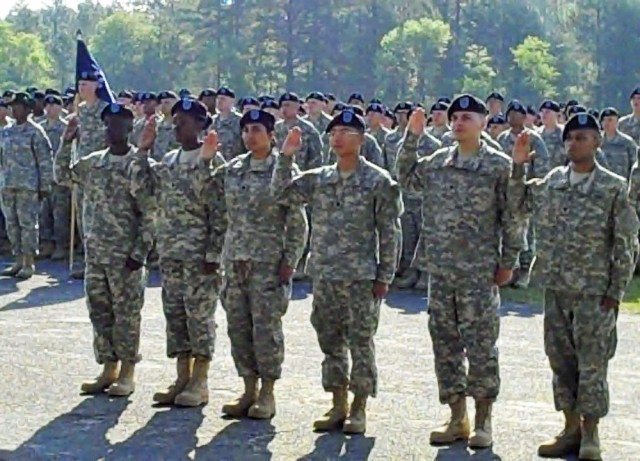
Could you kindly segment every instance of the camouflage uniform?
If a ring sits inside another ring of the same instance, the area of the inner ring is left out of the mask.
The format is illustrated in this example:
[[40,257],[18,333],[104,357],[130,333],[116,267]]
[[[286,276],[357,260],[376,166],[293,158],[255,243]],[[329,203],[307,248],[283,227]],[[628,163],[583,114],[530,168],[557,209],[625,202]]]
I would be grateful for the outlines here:
[[[370,162],[384,168],[384,162],[381,148],[373,136],[365,132],[365,141],[361,148],[361,155]],[[325,132],[322,137],[323,145],[323,156],[325,165],[330,165],[336,162],[337,158],[335,153],[330,146],[329,134]]]
[[296,268],[307,240],[307,228],[306,217],[302,206],[287,207],[277,204],[270,194],[270,183],[278,154],[274,152],[263,161],[255,161],[249,153],[239,156],[215,172],[226,204],[228,224],[225,240],[224,265],[226,276],[221,295],[222,304],[227,314],[228,328],[232,354],[239,376],[279,379],[284,358],[284,339],[281,318],[286,313],[291,292],[291,283],[282,283],[279,278],[279,269],[282,262]]
[[[344,179],[335,164],[309,171],[294,177],[293,159],[281,155],[277,162],[272,184],[273,191],[281,202],[292,206],[307,203],[313,207],[309,272],[313,278],[314,296],[311,321],[317,334],[320,347],[325,356],[322,367],[322,382],[326,391],[348,385],[356,395],[375,396],[377,392],[377,372],[373,339],[377,330],[381,301],[372,295],[372,288],[375,280],[388,284],[393,281],[401,238],[399,220],[402,210],[399,188],[386,171],[361,158],[358,169]],[[349,359],[347,351],[351,351],[352,367],[349,377]]]
[[550,131],[545,130],[544,126],[539,128],[538,133],[542,139],[546,147],[549,154],[549,170],[559,166],[565,166],[568,162],[568,160],[562,139],[563,125],[558,125],[554,130]]
[[304,171],[322,166],[323,162],[323,143],[320,134],[310,122],[299,117],[292,123],[289,123],[285,120],[278,121],[275,126],[275,133],[277,148],[281,149],[290,129],[297,125],[302,131],[302,146],[297,157],[297,163],[300,169]]
[[509,193],[517,199],[523,217],[530,214],[535,216],[539,239],[539,246],[532,278],[543,286],[545,307],[544,328],[545,349],[553,374],[553,387],[556,410],[572,410],[583,416],[598,418],[606,415],[609,407],[608,385],[606,379],[608,360],[614,356],[616,344],[615,327],[617,312],[603,310],[600,305],[604,295],[622,302],[626,287],[631,278],[637,246],[638,219],[628,198],[626,181],[597,164],[593,172],[578,180],[573,180],[570,167],[556,168],[546,178],[524,181],[524,167],[514,167]]
[[320,134],[325,133],[327,127],[332,119],[333,118],[323,112],[319,116],[315,121],[310,114],[302,118],[311,123],[316,129]]
[[[208,360],[213,357],[215,342],[215,312],[220,281],[220,274],[204,274],[202,268],[203,263],[220,263],[226,221],[224,205],[215,191],[214,179],[211,175],[211,164],[200,159],[200,149],[189,151],[178,149],[166,154],[161,162],[150,161],[152,182],[151,187],[156,201],[157,249],[160,259],[163,307],[167,325],[167,354],[171,359],[183,354]],[[218,153],[213,166],[225,164],[222,156]]]
[[619,130],[613,138],[609,138],[604,134],[602,138],[602,143],[600,149],[605,153],[607,169],[619,175],[628,180],[630,179],[632,167],[635,165],[638,159],[638,147],[631,137],[624,134]]
[[219,113],[214,116],[213,120],[212,129],[217,132],[222,154],[227,162],[238,156],[246,152],[242,139],[240,124],[241,115],[233,110],[228,116],[224,117]]
[[111,154],[109,149],[101,150],[72,161],[71,143],[64,143],[55,160],[56,181],[63,184],[72,182],[80,184],[84,192],[85,258],[86,262],[85,281],[86,298],[94,335],[94,350],[96,361],[100,364],[120,361],[134,363],[140,361],[139,350],[140,328],[146,278],[144,267],[134,271],[124,268],[128,257],[144,264],[153,240],[153,215],[148,207],[150,202],[143,171],[136,162],[136,150],[133,146],[128,153],[122,156]]
[[[69,246],[70,226],[70,202],[71,198],[69,188],[57,184],[53,184],[51,194],[42,200],[40,212],[40,238],[43,240],[54,241],[57,248],[65,248]],[[67,122],[61,118],[54,121],[45,120],[41,125],[48,137],[51,143],[53,156],[57,155],[61,142],[61,138],[67,126]]]
[[637,117],[632,113],[620,118],[618,125],[618,129],[623,133],[629,136],[634,140],[636,144],[640,144],[640,117]]
[[[500,297],[494,278],[497,267],[509,269],[515,267],[521,238],[517,222],[508,203],[507,188],[511,165],[510,159],[501,152],[493,149],[483,142],[477,155],[467,158],[460,157],[456,146],[440,149],[432,157],[418,158],[419,138],[408,132],[398,156],[398,178],[403,187],[412,192],[422,194],[424,220],[421,234],[423,257],[418,257],[419,269],[429,272],[431,279],[429,330],[432,338],[441,403],[452,403],[462,396],[469,395],[478,400],[493,400],[498,396],[500,384],[497,343],[499,329],[499,315]],[[470,366],[467,374],[464,367],[465,350]]]
[[[487,132],[483,131],[481,133],[481,139],[490,147],[496,150],[500,151],[504,150],[502,145],[491,137]],[[448,147],[453,146],[456,142],[452,131],[448,131],[442,136],[440,140],[443,147]],[[510,153],[507,154],[510,155]]]
[[152,149],[152,158],[156,161],[161,161],[165,154],[179,147],[179,146],[175,139],[172,117],[169,115],[163,117],[156,127],[156,135]]
[[6,127],[1,130],[0,173],[1,199],[7,233],[14,255],[32,257],[38,254],[39,245],[38,222],[41,194],[50,192],[53,179],[53,168],[51,144],[44,130],[30,119],[24,123]]
[[[132,145],[137,146],[141,135],[145,125],[147,121],[147,117],[145,116],[135,120],[133,125],[133,129],[129,137],[129,141]],[[164,124],[163,123],[164,118],[161,115],[157,114],[155,115],[156,127],[156,141],[158,141],[158,136],[160,131],[159,127]],[[161,159],[164,154],[169,151],[165,150],[157,153],[153,149],[149,154],[154,160],[157,156]],[[156,145],[154,141],[154,149]]]
[[440,128],[439,128],[435,126],[431,126],[426,128],[426,132],[435,138],[442,142],[444,137],[446,133],[450,132],[450,127],[446,125],[444,127]]

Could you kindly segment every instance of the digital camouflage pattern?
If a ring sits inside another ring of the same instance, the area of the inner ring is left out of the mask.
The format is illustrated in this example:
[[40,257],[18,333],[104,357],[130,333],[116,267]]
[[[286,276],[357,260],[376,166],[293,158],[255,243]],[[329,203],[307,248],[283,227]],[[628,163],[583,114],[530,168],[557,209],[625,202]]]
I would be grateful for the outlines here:
[[427,133],[429,134],[438,140],[442,142],[444,137],[446,133],[450,132],[450,127],[446,125],[445,126],[441,128],[437,127],[433,125],[426,128]]
[[[373,284],[371,280],[329,280],[322,277],[313,281],[314,293],[311,322],[316,332],[319,344],[324,356],[322,364],[322,384],[325,391],[330,392],[339,387],[347,386],[354,394],[376,397],[378,388],[378,375],[376,363],[374,338],[378,327],[381,301],[372,294]],[[349,367],[349,358],[351,358],[351,371]]]
[[608,138],[604,133],[602,137],[602,143],[600,148],[603,152],[606,158],[606,168],[629,181],[632,168],[638,160],[638,147],[634,140],[629,136],[619,131],[613,138]]
[[164,155],[169,152],[178,148],[179,146],[175,138],[173,123],[171,116],[166,116],[156,125],[156,134],[151,153],[152,158],[157,161],[161,161]]
[[399,220],[402,210],[399,187],[384,170],[363,159],[354,173],[345,179],[341,177],[336,164],[319,168],[297,175],[291,158],[280,156],[273,176],[272,189],[279,202],[291,206],[306,204],[312,207],[311,224],[311,252],[307,271],[314,279],[335,280],[376,280],[389,284],[393,281],[401,238]]
[[11,245],[11,251],[14,256],[33,256],[37,255],[39,250],[38,217],[40,205],[37,191],[3,188],[0,192],[2,210],[4,215],[6,235]]
[[379,147],[382,148],[384,145],[385,138],[392,132],[388,129],[381,125],[378,129],[374,130],[370,128],[367,131],[376,141]]
[[[551,159],[545,143],[539,133],[526,127],[523,131],[529,134],[530,146],[531,151],[535,153],[534,160],[527,167],[527,178],[544,178],[551,169]],[[497,141],[501,146],[503,151],[510,157],[518,135],[514,134],[511,129],[508,129],[498,136]]]
[[228,116],[224,117],[219,113],[214,116],[211,129],[215,130],[218,135],[218,139],[222,154],[227,162],[246,152],[242,139],[240,124],[241,115],[233,110]]
[[311,123],[314,127],[320,134],[325,133],[326,129],[333,118],[327,114],[322,112],[317,119],[312,118],[310,114],[302,118]]
[[[384,168],[384,162],[381,148],[373,136],[368,133],[365,133],[365,140],[362,146],[360,155],[370,162]],[[334,164],[337,160],[337,156],[330,146],[329,133],[325,133],[322,137],[323,145],[323,156],[325,165],[329,165]]]
[[323,165],[323,144],[321,136],[311,123],[297,116],[293,123],[289,123],[283,119],[275,123],[275,133],[277,148],[281,149],[290,129],[297,125],[302,131],[302,146],[296,157],[296,161],[300,170],[304,171],[319,167]]
[[640,118],[638,118],[632,113],[620,118],[618,125],[618,129],[623,133],[629,136],[633,139],[635,143],[640,145]]
[[[496,150],[500,151],[504,150],[502,145],[495,140],[486,132],[482,130],[481,135],[481,139],[490,147]],[[440,140],[442,147],[449,147],[454,146],[457,142],[455,139],[452,131],[448,131],[443,134]]]
[[559,125],[554,129],[548,132],[544,127],[540,127],[538,132],[544,143],[549,154],[549,159],[550,169],[560,166],[565,166],[568,162],[568,158],[564,147],[564,143],[562,139],[563,126]]
[[[129,137],[129,141],[132,145],[137,146],[144,127],[147,122],[148,118],[145,116],[134,120],[133,129]],[[155,114],[154,116],[156,124],[156,138],[154,144],[150,153],[150,156],[155,159],[156,157],[163,158],[161,157],[169,151],[160,152],[156,152],[154,149],[158,140],[159,128],[163,123],[163,117],[159,114]]]

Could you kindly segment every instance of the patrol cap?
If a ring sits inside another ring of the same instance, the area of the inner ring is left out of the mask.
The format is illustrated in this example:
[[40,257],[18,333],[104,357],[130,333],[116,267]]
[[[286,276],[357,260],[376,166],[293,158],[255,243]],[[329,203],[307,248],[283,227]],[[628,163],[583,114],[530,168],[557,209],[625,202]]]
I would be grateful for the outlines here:
[[14,98],[10,101],[9,105],[20,104],[30,108],[33,103],[33,101],[31,97],[28,93],[24,92],[17,92],[19,93],[15,93]]
[[369,104],[366,109],[366,114],[368,114],[371,112],[378,113],[384,115],[385,111],[385,107],[381,104],[376,102]]
[[339,126],[343,126],[352,128],[357,131],[361,133],[365,133],[366,125],[364,119],[359,115],[357,115],[354,111],[347,109],[334,116],[326,128],[326,132],[329,133],[334,127]]
[[281,104],[284,102],[297,102],[297,103],[301,102],[299,97],[296,93],[292,92],[286,92],[281,95],[279,99],[279,103]]
[[190,90],[187,88],[183,88],[179,90],[178,95],[181,98],[183,98],[191,95],[192,94]]
[[310,93],[309,93],[305,99],[305,101],[309,101],[311,99],[317,100],[322,102],[326,102],[326,99],[323,93],[315,91]]
[[343,111],[349,107],[348,105],[343,102],[337,102],[333,107],[331,115],[334,115],[339,112]]
[[358,92],[354,92],[350,94],[348,99],[347,102],[352,102],[350,101],[355,100],[359,101],[364,104],[364,98],[362,94]]
[[104,122],[107,116],[118,116],[133,119],[134,117],[133,112],[124,105],[119,103],[110,103],[102,110],[101,115],[101,120]]
[[640,95],[640,86],[638,86],[634,88],[630,95],[630,99],[631,99],[635,96]]
[[505,116],[501,114],[497,114],[489,118],[487,122],[487,126],[496,125],[502,125],[507,123]]
[[96,72],[92,71],[83,71],[79,73],[78,78],[79,80],[97,82],[98,80],[98,76]]
[[118,92],[118,98],[126,98],[133,99],[133,95],[132,92],[125,90]]
[[152,101],[157,101],[157,97],[156,93],[152,92],[144,92],[139,94],[139,99],[141,102]]
[[598,120],[600,116],[600,114],[598,110],[594,108],[589,108],[587,112],[589,114],[596,118]]
[[[241,109],[248,105],[260,106],[260,101],[254,97],[250,96],[240,98],[239,105]],[[269,100],[271,99],[266,99]]]
[[537,116],[538,113],[533,105],[527,105],[526,108],[527,114]]
[[569,118],[569,119],[565,125],[562,134],[562,138],[563,142],[566,141],[567,135],[573,131],[580,130],[589,130],[594,131],[598,133],[600,132],[600,127],[596,118],[589,114],[585,112],[581,112],[576,114]]
[[15,92],[11,90],[5,90],[2,95],[3,98],[12,98],[15,94]]
[[227,87],[223,86],[217,90],[216,95],[217,96],[224,96],[229,97],[235,99],[235,92]]
[[600,114],[600,118],[601,122],[605,117],[616,116],[614,117],[619,117],[619,112],[613,107],[606,107]]
[[267,132],[272,132],[274,129],[276,120],[273,115],[263,110],[252,109],[247,112],[241,117],[240,122],[240,128],[243,129],[246,125],[251,124],[260,124],[264,126]]
[[63,105],[63,101],[61,97],[57,95],[54,95],[50,94],[52,95],[47,95],[44,100],[45,104],[50,105],[58,105],[62,106]]
[[450,98],[446,97],[442,97],[438,98],[437,102],[441,102],[447,104],[447,105],[451,105],[452,102]]
[[430,109],[430,113],[432,113],[435,111],[447,111],[449,107],[446,103],[442,102],[437,102],[433,104],[432,105]]
[[44,100],[46,95],[45,94],[44,92],[40,91],[35,91],[32,96],[34,100]]
[[47,88],[45,91],[45,96],[48,95],[52,95],[61,96],[61,94],[58,90],[50,88]]
[[477,113],[483,115],[487,115],[487,109],[485,103],[481,100],[474,96],[469,94],[464,94],[455,98],[451,103],[447,111],[448,117],[450,120],[453,114],[457,112],[470,112]]
[[572,105],[568,107],[567,112],[568,116],[571,116],[575,114],[582,113],[587,113],[587,108],[581,105]]
[[212,120],[205,105],[200,101],[187,97],[176,102],[171,109],[171,114],[172,116],[178,113],[183,113],[188,115],[205,124],[205,130],[211,124]]
[[157,98],[158,102],[162,102],[163,100],[172,99],[179,99],[175,92],[171,91],[163,91],[159,93]]
[[270,99],[266,99],[260,106],[263,110],[268,108],[273,109],[279,110],[280,109],[280,105],[277,101]]
[[336,96],[332,93],[325,93],[325,98],[329,101],[336,101]]
[[526,108],[521,104],[519,100],[515,100],[510,101],[507,107],[507,109],[505,115],[508,118],[510,112],[512,111],[526,115],[527,113]]
[[499,92],[491,92],[486,99],[486,103],[487,102],[493,99],[503,102],[504,102],[504,96]]
[[540,106],[540,110],[545,109],[550,110],[554,112],[559,113],[561,109],[559,104],[555,101],[550,99],[547,99],[542,102]]
[[413,108],[413,104],[409,101],[403,101],[405,102],[401,102],[397,103],[393,110],[394,114],[395,113],[403,111],[409,111]]
[[[217,93],[216,92],[214,89],[210,88],[205,88],[207,89],[203,89],[200,94],[199,97],[200,100],[205,97],[215,97]],[[184,98],[184,96],[181,97]]]

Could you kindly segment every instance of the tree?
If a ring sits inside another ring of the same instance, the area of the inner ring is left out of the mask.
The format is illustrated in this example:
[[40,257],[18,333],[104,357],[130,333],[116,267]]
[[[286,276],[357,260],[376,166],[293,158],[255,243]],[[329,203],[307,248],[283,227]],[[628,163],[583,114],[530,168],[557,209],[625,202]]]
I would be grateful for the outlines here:
[[21,32],[17,32],[7,23],[1,20],[0,25],[0,80],[6,88],[20,89],[34,85],[41,88],[51,86],[53,81],[53,69],[52,62],[46,51],[45,46],[37,35]]
[[473,94],[481,98],[486,97],[491,91],[495,90],[495,81],[497,74],[492,65],[492,61],[486,48],[476,45],[469,45],[463,59],[464,75],[461,80],[461,92]]
[[557,58],[550,53],[551,45],[543,39],[533,36],[528,36],[522,43],[512,50],[515,64],[517,68],[520,72],[526,85],[524,89],[528,96],[538,98],[549,97],[553,97],[557,95],[557,89],[555,85],[556,80],[560,74],[556,67]]

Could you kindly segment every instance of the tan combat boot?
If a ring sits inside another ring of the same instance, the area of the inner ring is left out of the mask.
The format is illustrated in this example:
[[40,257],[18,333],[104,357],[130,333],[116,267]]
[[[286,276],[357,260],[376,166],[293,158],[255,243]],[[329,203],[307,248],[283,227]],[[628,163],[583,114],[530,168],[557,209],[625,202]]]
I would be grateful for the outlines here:
[[22,267],[19,272],[15,276],[16,278],[23,279],[30,279],[33,275],[35,271],[35,262],[33,256],[23,256],[23,263]]
[[15,257],[15,261],[12,265],[1,272],[0,275],[5,276],[10,276],[12,277],[19,273],[22,268],[23,264],[23,255],[19,255]]
[[474,429],[470,435],[468,442],[468,446],[471,448],[489,448],[492,444],[492,435],[491,418],[492,402],[488,400],[477,400],[476,404],[475,425]]
[[196,407],[208,403],[209,394],[208,387],[208,380],[207,378],[210,360],[206,359],[196,358],[194,364],[191,378],[183,391],[176,396],[174,403],[179,406],[188,407]]
[[153,395],[153,401],[162,405],[169,405],[173,404],[177,395],[184,391],[188,383],[191,378],[194,360],[188,355],[182,355],[177,358],[176,365],[177,377],[175,382],[169,386],[166,390],[157,392]]
[[232,417],[239,418],[246,416],[249,409],[258,399],[258,381],[256,377],[252,376],[253,377],[243,377],[244,383],[244,392],[241,396],[231,403],[223,405],[222,412],[227,415]]
[[579,460],[601,461],[601,456],[600,443],[598,433],[598,418],[589,417],[585,416],[581,428],[581,439],[579,453]]
[[313,427],[316,432],[326,432],[341,429],[347,417],[349,409],[347,386],[342,387],[333,388],[333,407],[322,417],[314,422]]
[[432,431],[430,435],[430,443],[435,445],[446,444],[451,444],[459,440],[464,440],[468,439],[470,432],[470,423],[468,417],[465,397],[461,396],[454,402],[449,404],[451,411],[451,417],[445,424]]
[[96,378],[94,380],[82,383],[81,388],[82,393],[93,394],[100,393],[111,386],[118,378],[118,362],[106,362],[103,366],[103,372]]
[[261,378],[261,386],[257,401],[248,409],[248,417],[255,419],[270,419],[275,416],[276,411],[276,407],[274,393],[274,388],[275,380],[271,379]]
[[581,440],[580,417],[577,413],[569,410],[564,410],[565,420],[565,425],[563,431],[558,435],[540,445],[538,449],[538,455],[542,457],[547,457],[558,458],[578,454]]
[[131,362],[127,362],[123,361],[117,381],[110,386],[107,391],[110,396],[121,397],[130,395],[134,392],[135,388],[134,378],[135,364]]
[[343,432],[346,434],[364,434],[366,431],[366,409],[367,395],[362,395],[356,394],[352,403],[349,414],[343,425]]

